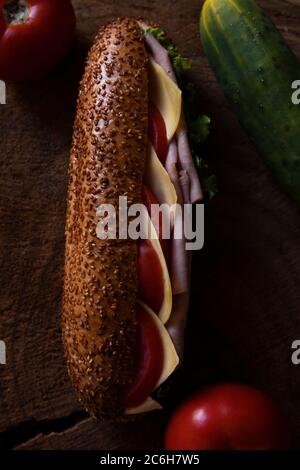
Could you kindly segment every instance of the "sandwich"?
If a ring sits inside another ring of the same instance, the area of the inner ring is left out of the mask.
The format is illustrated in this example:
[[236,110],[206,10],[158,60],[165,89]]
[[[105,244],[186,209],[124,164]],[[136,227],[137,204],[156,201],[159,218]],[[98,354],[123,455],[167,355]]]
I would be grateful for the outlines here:
[[[152,223],[151,208],[161,205],[180,207],[200,201],[203,195],[189,142],[181,90],[178,84],[169,52],[156,37],[156,29],[137,19],[121,18],[103,27],[98,34],[89,53],[83,78],[80,85],[70,161],[66,234],[65,267],[62,315],[62,334],[69,374],[81,403],[95,417],[112,419],[148,412],[162,407],[152,396],[182,362],[185,329],[190,293],[190,253],[186,250],[184,237],[174,238],[177,216],[170,217],[169,237],[162,236],[161,213]],[[132,217],[125,220],[120,218],[120,197],[131,207],[137,205],[144,207],[142,219],[147,230],[145,236],[128,238],[127,229]],[[102,235],[109,207],[116,208],[114,237]]]

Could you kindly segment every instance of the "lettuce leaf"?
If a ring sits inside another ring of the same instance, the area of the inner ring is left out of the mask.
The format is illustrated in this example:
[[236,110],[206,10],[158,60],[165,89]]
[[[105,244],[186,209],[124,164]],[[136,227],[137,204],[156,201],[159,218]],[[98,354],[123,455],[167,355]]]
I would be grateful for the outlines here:
[[187,73],[192,67],[190,61],[182,55],[167,36],[164,31],[157,27],[150,27],[145,30],[145,34],[147,33],[153,35],[162,46],[168,51],[178,83],[183,93],[183,98],[185,114],[189,132],[189,138],[192,152],[195,163],[198,169],[199,175],[203,184],[206,197],[210,200],[217,192],[216,176],[211,173],[208,165],[204,157],[200,159],[199,154],[201,151],[199,145],[206,140],[209,134],[211,119],[207,116],[199,113],[195,106],[197,95],[195,85],[187,78]]
[[200,157],[199,156],[198,154],[194,154],[193,156],[199,173],[201,177],[201,182],[203,186],[205,194],[207,199],[210,200],[216,195],[218,191],[217,180],[216,176],[211,172],[205,159]]
[[186,72],[191,69],[191,64],[189,60],[180,54],[176,47],[173,44],[167,37],[164,31],[159,28],[150,28],[146,29],[144,32],[150,34],[155,37],[160,44],[167,50],[171,60],[177,79],[181,80]]
[[208,116],[204,115],[199,115],[194,121],[190,122],[189,126],[189,130],[190,140],[196,145],[197,145],[206,140],[210,132],[210,126],[211,120]]

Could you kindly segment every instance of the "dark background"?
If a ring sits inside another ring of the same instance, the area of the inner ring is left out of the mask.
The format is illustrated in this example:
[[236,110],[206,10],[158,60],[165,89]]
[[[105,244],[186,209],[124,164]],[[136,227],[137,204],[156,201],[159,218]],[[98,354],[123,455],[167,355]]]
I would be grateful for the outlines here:
[[[148,449],[162,446],[162,438],[167,413],[154,413],[133,423],[118,425],[96,422],[81,411],[67,376],[60,336],[60,304],[63,270],[64,231],[68,160],[78,84],[87,50],[99,26],[117,16],[143,16],[162,25],[183,54],[190,58],[194,66],[192,76],[198,88],[201,110],[212,117],[212,133],[203,150],[208,156],[219,180],[219,194],[207,208],[205,248],[194,257],[193,291],[187,340],[186,372],[173,383],[170,403],[176,403],[185,393],[206,383],[228,380],[237,380],[258,386],[271,394],[289,418],[295,440],[295,446],[300,448],[300,368],[291,364],[291,342],[300,338],[300,257],[299,216],[294,206],[281,191],[258,157],[229,110],[201,49],[198,27],[198,18],[202,2],[197,0],[154,0],[150,1],[74,0],[78,23],[77,40],[72,52],[62,66],[45,78],[31,83],[8,86],[7,104],[0,107],[0,239],[1,247],[0,274],[0,339],[6,340],[8,364],[0,367],[0,447],[31,449]],[[296,53],[300,57],[300,8],[285,1],[260,0]]]

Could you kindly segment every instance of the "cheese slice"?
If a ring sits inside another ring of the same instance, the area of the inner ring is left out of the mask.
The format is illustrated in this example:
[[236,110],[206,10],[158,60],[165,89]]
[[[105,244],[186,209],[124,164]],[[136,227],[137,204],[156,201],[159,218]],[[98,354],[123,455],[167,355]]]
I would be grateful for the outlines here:
[[146,401],[137,407],[125,410],[125,415],[131,415],[145,413],[160,409],[162,409],[162,407],[158,402],[154,400],[150,397],[149,397],[145,400]]
[[151,316],[157,327],[159,331],[161,338],[163,347],[164,355],[164,361],[161,375],[155,388],[159,387],[162,383],[166,381],[169,376],[174,372],[179,363],[179,358],[174,345],[170,336],[166,328],[162,322],[156,314],[146,305],[141,302],[140,303],[142,306]]
[[145,208],[145,216],[147,217],[148,231],[147,236],[151,241],[153,247],[158,257],[161,267],[162,271],[163,283],[163,300],[158,316],[161,322],[164,324],[169,320],[171,314],[172,308],[172,303],[173,299],[171,283],[168,269],[164,255],[158,237],[156,230],[150,218],[147,210]]
[[164,167],[160,161],[151,143],[149,143],[148,148],[145,171],[144,176],[144,180],[145,184],[149,187],[155,196],[159,204],[167,204],[171,206],[177,203],[177,196],[175,188],[166,169]]
[[[157,327],[162,341],[164,361],[161,374],[155,389],[159,387],[162,383],[166,381],[169,376],[174,372],[179,363],[179,359],[174,345],[168,332],[166,328],[156,314],[147,306],[141,302],[140,303],[147,313],[151,316]],[[162,409],[161,405],[150,397],[148,397],[142,404],[135,408],[130,408],[124,411],[126,415],[144,413],[152,411],[158,409]]]
[[174,135],[178,127],[180,121],[182,106],[182,93],[176,84],[167,74],[161,66],[155,62],[151,56],[149,56],[149,89],[150,99],[158,109],[164,119],[166,127],[168,141],[170,142]]

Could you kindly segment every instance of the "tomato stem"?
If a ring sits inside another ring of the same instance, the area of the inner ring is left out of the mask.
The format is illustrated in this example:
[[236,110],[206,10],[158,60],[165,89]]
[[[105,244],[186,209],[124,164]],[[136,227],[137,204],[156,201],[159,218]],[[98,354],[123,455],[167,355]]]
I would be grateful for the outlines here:
[[3,12],[6,23],[11,25],[16,24],[25,23],[29,17],[30,11],[30,7],[26,0],[5,0],[3,7]]

